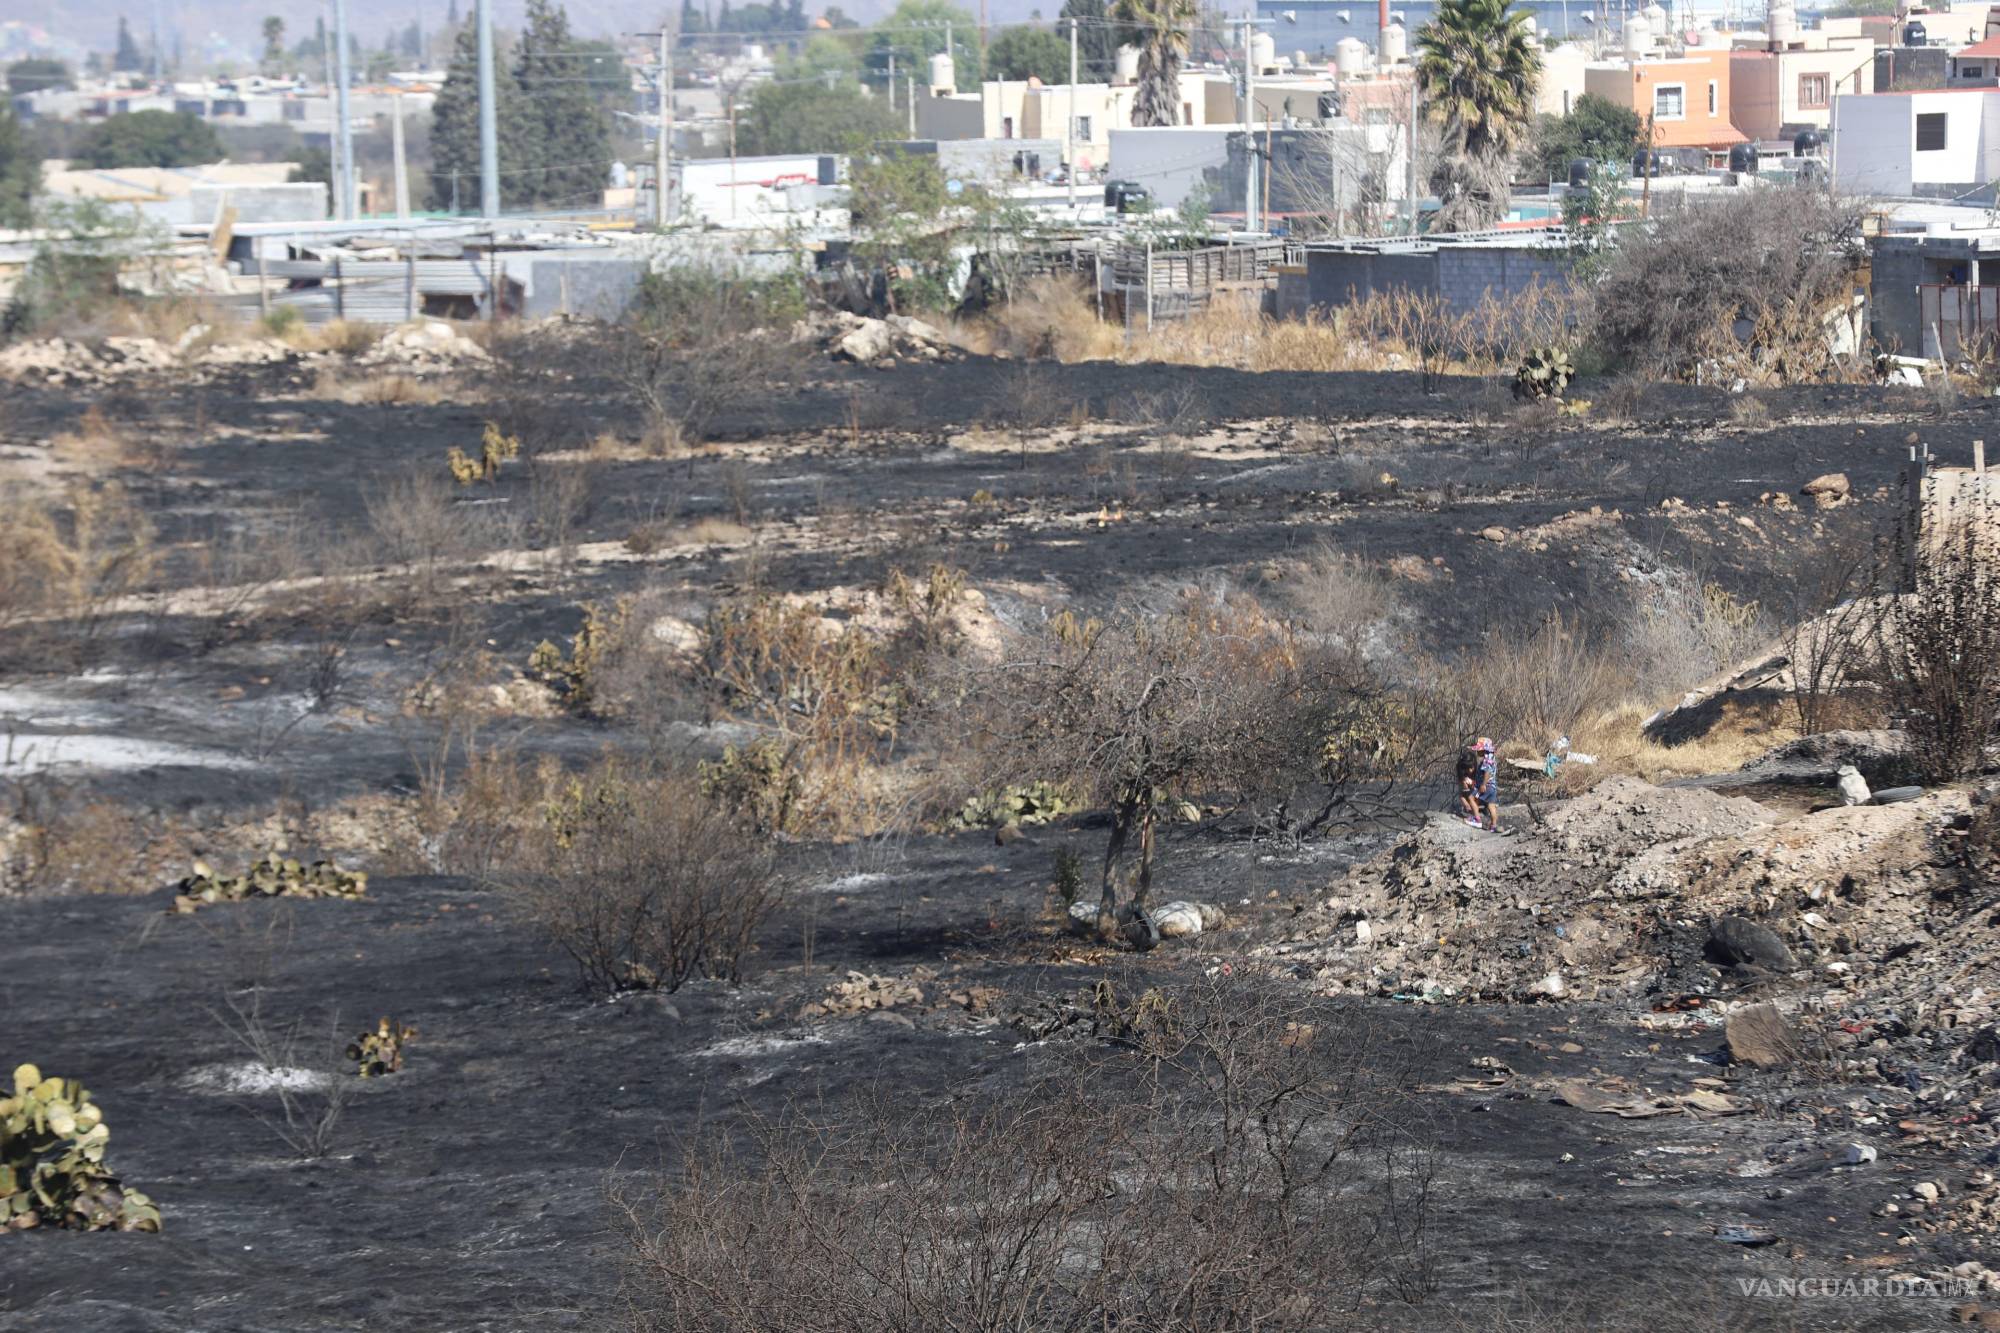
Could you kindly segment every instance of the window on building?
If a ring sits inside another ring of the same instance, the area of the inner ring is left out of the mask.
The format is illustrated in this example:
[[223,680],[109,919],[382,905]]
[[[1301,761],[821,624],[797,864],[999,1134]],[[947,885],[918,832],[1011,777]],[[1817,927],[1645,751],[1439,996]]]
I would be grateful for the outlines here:
[[1076,121],[1076,137],[1081,140],[1090,141],[1093,137],[1093,132],[1092,116],[1077,116]]
[[1014,123],[1012,117],[1003,117],[1002,122],[1002,132],[1001,137],[1005,139],[1010,139],[1014,137]]
[[1707,109],[1709,117],[1716,117],[1719,113],[1719,81],[1710,80],[1707,86]]
[[1680,120],[1685,118],[1684,85],[1657,85],[1654,92],[1654,119]]
[[1983,65],[1979,63],[1970,63],[1958,65],[1958,73],[1962,79],[1971,80],[1984,78]]
[[1916,115],[1916,152],[1943,151],[1947,143],[1947,115],[1942,112]]
[[1826,109],[1829,104],[1829,77],[1826,73],[1800,74],[1798,82],[1798,104],[1801,110]]

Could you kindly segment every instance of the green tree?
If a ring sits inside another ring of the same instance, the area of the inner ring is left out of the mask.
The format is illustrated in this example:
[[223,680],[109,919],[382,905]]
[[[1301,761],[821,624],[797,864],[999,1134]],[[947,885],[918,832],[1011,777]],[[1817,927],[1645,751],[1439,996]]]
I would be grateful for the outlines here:
[[765,82],[753,89],[747,109],[738,115],[738,150],[746,155],[857,151],[875,140],[898,136],[898,121],[881,97],[870,96],[853,84],[828,86],[822,83]]
[[[476,25],[468,23],[458,29],[446,80],[432,107],[432,139],[431,200],[433,208],[476,211],[481,197],[478,118]],[[496,114],[501,201],[504,206],[519,206],[529,201],[529,182],[541,161],[538,120],[529,115],[511,64],[495,55]]]
[[859,22],[847,16],[838,5],[830,5],[824,10],[823,16],[832,30],[853,30],[861,28]]
[[952,201],[936,156],[907,153],[889,153],[855,160],[850,167],[849,196],[856,257],[869,266],[891,273],[890,302],[893,309],[941,309],[950,303],[946,278],[955,264],[953,231],[944,216]]
[[536,155],[521,192],[536,203],[572,206],[600,204],[611,156],[608,120],[587,79],[588,52],[582,51],[572,36],[565,8],[549,0],[527,0],[526,24],[517,49],[515,80],[533,128]]
[[1069,76],[1069,45],[1066,39],[1050,31],[1023,26],[1004,29],[989,43],[986,56],[988,77],[1024,81],[1030,77],[1039,78],[1045,85],[1066,84]]
[[122,14],[119,18],[113,67],[114,72],[136,72],[144,67],[143,57],[130,31],[126,18]]
[[1897,14],[1901,8],[1898,0],[1836,0],[1838,1],[1822,11],[1823,16],[1837,18],[1881,16],[1892,16]]
[[1139,50],[1138,79],[1131,116],[1134,127],[1179,125],[1181,110],[1180,75],[1183,60],[1189,51],[1198,12],[1195,0],[1115,0],[1110,17],[1128,27]]
[[797,56],[787,64],[785,71],[787,79],[829,79],[837,83],[851,83],[858,77],[861,56],[854,39],[838,37],[823,32],[814,34],[804,42]]
[[0,107],[0,227],[26,227],[32,220],[32,201],[40,186],[40,156],[27,141],[20,120],[10,107]]
[[895,9],[881,21],[872,46],[870,69],[885,69],[888,55],[893,50],[899,81],[906,73],[915,74],[921,87],[928,76],[928,58],[946,50],[946,34],[949,29],[955,76],[959,88],[976,89],[983,75],[977,42],[977,23],[971,14],[946,0],[901,0]]
[[29,58],[15,62],[7,67],[6,76],[9,94],[19,96],[45,90],[74,87],[74,79],[68,66],[60,60],[43,58]]
[[79,143],[74,159],[79,166],[94,168],[145,167],[180,167],[218,162],[224,153],[214,128],[194,114],[148,110],[115,115],[93,127]]
[[618,48],[603,40],[584,40],[572,43],[574,59],[569,62],[575,77],[582,78],[591,97],[602,103],[614,103],[628,107],[632,96],[631,75]]
[[1578,160],[1630,163],[1639,147],[1643,126],[1637,111],[1594,94],[1585,94],[1573,104],[1568,116],[1539,116],[1535,129],[1533,150],[1540,176],[1550,179],[1566,178],[1570,162]]
[[1490,225],[1505,215],[1511,160],[1531,122],[1534,93],[1541,67],[1539,51],[1528,29],[1529,13],[1509,0],[1439,0],[1434,18],[1417,32],[1416,74],[1426,103],[1425,115],[1440,131],[1441,143],[1430,181],[1442,204],[1435,225],[1443,231],[1470,230]]
[[276,76],[285,72],[286,59],[285,36],[285,24],[282,17],[274,15],[264,18],[261,28],[263,47],[259,68],[266,76]]
[[[1130,35],[1112,21],[1106,0],[1065,0],[1059,13],[1062,20],[1077,19],[1077,41],[1080,78],[1086,82],[1110,82],[1115,74],[1117,48],[1121,42],[1131,40]],[[1066,23],[1058,23],[1057,35],[1067,40],[1068,30]]]

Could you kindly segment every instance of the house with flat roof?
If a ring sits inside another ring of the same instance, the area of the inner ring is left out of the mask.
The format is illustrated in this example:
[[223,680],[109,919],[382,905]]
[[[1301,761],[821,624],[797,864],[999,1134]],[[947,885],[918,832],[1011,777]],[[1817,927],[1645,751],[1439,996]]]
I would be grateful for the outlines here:
[[1585,71],[1585,91],[1636,111],[1643,122],[1652,117],[1655,148],[1693,148],[1719,152],[1747,139],[1731,120],[1732,52],[1726,49],[1691,48],[1680,54],[1592,64]]
[[1960,197],[1988,188],[2000,173],[2000,88],[1965,88],[1836,96],[1831,123],[1832,172],[1836,187],[1846,193],[1904,197]]

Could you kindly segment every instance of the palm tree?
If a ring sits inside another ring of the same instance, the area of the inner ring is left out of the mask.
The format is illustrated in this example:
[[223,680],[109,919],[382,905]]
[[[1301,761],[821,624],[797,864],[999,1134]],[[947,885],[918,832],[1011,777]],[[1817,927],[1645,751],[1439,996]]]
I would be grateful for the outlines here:
[[1510,0],[1439,0],[1434,19],[1418,30],[1416,76],[1425,99],[1427,118],[1439,129],[1442,141],[1431,181],[1443,204],[1435,223],[1440,230],[1465,230],[1487,226],[1504,216],[1512,155],[1521,145],[1533,116],[1533,102],[1542,62],[1528,28],[1529,14]]
[[1182,60],[1190,48],[1193,29],[1198,17],[1197,0],[1115,0],[1110,17],[1127,26],[1139,49],[1138,79],[1132,113],[1132,124],[1137,127],[1178,125],[1180,118],[1180,93],[1179,78]]

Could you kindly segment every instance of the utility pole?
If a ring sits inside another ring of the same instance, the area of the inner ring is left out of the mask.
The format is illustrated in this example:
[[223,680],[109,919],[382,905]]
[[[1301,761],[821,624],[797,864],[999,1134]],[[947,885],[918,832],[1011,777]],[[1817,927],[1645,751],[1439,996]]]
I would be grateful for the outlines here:
[[1257,166],[1254,128],[1255,94],[1255,70],[1253,50],[1253,18],[1246,13],[1243,29],[1244,77],[1244,139],[1246,154],[1246,174],[1244,199],[1245,231],[1255,231],[1257,210]]
[[906,76],[906,98],[908,113],[908,135],[911,139],[915,139],[917,134],[917,120],[914,75]]
[[500,216],[501,201],[497,139],[497,114],[492,23],[492,0],[475,0],[476,6],[481,182],[481,215],[489,220]]
[[888,104],[888,108],[892,113],[896,110],[895,97],[895,83],[896,85],[894,51],[892,47],[886,51],[887,58],[887,75],[886,84]]
[[671,142],[673,130],[673,84],[670,35],[664,30],[659,34],[660,48],[660,119],[656,149],[656,225],[664,232],[670,218],[669,205]]
[[1074,222],[1078,209],[1076,133],[1077,128],[1076,97],[1078,77],[1078,22],[1073,16],[1070,20],[1070,57],[1066,146],[1067,165],[1068,201]]
[[410,215],[410,204],[406,161],[402,95],[398,93],[392,96],[392,149],[396,216],[400,219],[407,219]]
[[1418,83],[1414,64],[1412,62],[1409,79],[1410,86],[1408,159],[1407,168],[1406,210],[1409,234],[1413,236],[1417,233],[1418,206],[1417,199],[1418,168],[1417,161],[1418,127],[1419,112],[1418,101]]
[[355,187],[349,102],[350,72],[345,0],[334,0],[336,89],[335,94],[335,175],[339,196],[335,218],[345,221],[355,218],[357,192]]

